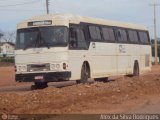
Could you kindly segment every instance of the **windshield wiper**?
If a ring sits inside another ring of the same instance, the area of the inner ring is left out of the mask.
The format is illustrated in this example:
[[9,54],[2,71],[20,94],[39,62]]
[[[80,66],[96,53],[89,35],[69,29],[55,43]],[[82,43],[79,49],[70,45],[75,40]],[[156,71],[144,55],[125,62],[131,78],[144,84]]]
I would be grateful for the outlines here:
[[23,49],[23,50],[27,50],[25,49],[29,48],[30,45],[35,44],[33,43],[37,41],[37,38],[35,39],[30,43],[26,45]]
[[[38,42],[39,42],[39,45],[38,46],[41,46],[41,44],[42,44],[42,46],[45,45],[47,48],[50,49],[50,46],[46,42],[43,37],[42,37],[40,29],[38,29],[39,33],[37,37],[38,37]],[[42,43],[41,43],[42,42]]]
[[50,49],[50,47],[46,42],[42,36],[40,36],[40,40],[42,40],[45,46],[49,49]]
[[38,35],[37,33],[36,38],[24,46],[23,50],[26,50],[28,48],[34,48],[47,47],[49,49],[50,49],[50,45],[48,44],[47,43],[43,37],[42,37],[40,29],[37,30]]
[[[37,47],[38,48],[44,45],[49,49],[50,49],[50,46],[46,43],[44,39],[35,39],[35,40],[30,43],[29,44],[25,46],[23,50],[27,50],[25,49],[29,48],[30,45],[34,44],[35,49]],[[40,43],[41,40],[42,40],[44,44]],[[35,45],[34,43],[35,41]],[[42,44],[42,45],[41,46],[41,44]]]

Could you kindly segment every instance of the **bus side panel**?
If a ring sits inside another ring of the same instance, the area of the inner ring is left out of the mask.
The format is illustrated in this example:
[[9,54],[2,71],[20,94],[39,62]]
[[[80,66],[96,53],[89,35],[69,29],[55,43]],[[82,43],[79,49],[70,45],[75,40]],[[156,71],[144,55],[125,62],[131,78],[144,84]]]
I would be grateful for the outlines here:
[[149,45],[142,45],[140,49],[140,66],[141,70],[140,68],[142,74],[151,70],[151,65],[152,67],[151,60],[152,55],[151,52],[151,46]]
[[72,75],[70,80],[79,80],[81,77],[81,69],[84,61],[87,61],[87,57],[88,55],[87,54],[88,52],[84,50],[69,50],[69,67],[71,72],[71,76]]
[[118,66],[117,70],[118,68],[118,73],[116,74],[121,75],[125,75],[130,72],[131,66],[131,55],[130,51],[131,53],[130,48],[127,44],[117,44],[117,60]]
[[115,75],[117,72],[117,65],[116,60],[117,62],[116,55],[117,57],[116,52],[116,44],[114,43],[106,43],[96,42],[92,42],[90,47],[89,49],[91,56],[92,75],[92,78],[98,78],[107,77],[113,75]]
[[129,74],[133,74],[134,67],[135,61],[138,61],[139,65],[140,63],[140,51],[139,53],[140,49],[140,45],[136,44],[128,44],[128,50],[129,54],[131,57],[130,65],[130,69],[128,73]]

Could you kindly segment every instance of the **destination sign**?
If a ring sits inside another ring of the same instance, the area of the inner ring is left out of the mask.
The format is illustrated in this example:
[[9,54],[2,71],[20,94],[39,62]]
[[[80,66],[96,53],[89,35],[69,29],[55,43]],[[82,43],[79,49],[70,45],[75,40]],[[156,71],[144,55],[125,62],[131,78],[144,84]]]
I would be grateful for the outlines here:
[[47,25],[51,25],[52,23],[52,21],[51,20],[48,20],[44,21],[38,21],[28,22],[28,26],[36,26]]

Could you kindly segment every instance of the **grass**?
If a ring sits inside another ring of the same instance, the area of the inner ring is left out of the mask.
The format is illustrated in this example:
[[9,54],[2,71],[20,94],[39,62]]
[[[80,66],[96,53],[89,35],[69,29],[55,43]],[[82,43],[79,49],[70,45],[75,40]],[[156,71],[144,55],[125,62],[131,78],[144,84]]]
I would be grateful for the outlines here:
[[0,62],[1,62],[14,63],[15,59],[14,61],[14,57],[0,57]]

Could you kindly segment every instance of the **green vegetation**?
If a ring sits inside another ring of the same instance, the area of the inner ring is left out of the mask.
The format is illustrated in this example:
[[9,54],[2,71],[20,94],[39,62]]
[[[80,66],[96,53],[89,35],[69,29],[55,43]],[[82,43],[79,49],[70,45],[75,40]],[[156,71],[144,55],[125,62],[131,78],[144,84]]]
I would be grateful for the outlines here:
[[14,63],[14,57],[0,57],[0,62],[3,62]]
[[[152,55],[154,58],[155,54],[155,49],[154,44],[154,40],[152,38],[151,42],[152,48]],[[159,61],[160,59],[160,38],[158,38],[158,51]]]
[[[152,56],[155,56],[155,50],[153,45],[152,48]],[[160,46],[158,46],[158,54],[160,60]]]

